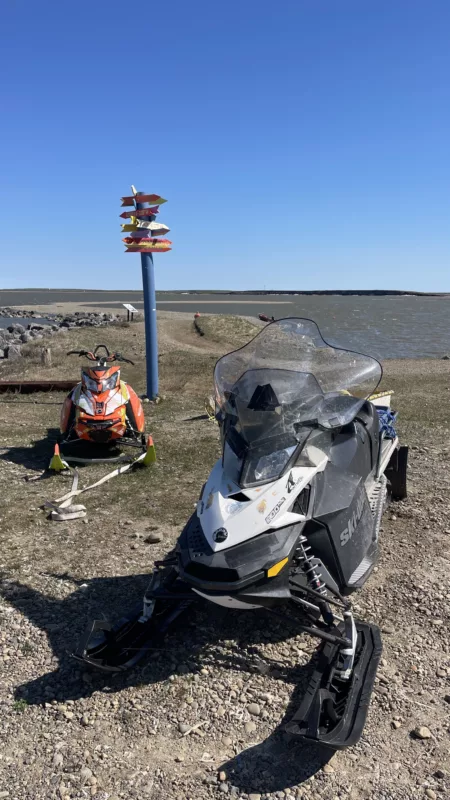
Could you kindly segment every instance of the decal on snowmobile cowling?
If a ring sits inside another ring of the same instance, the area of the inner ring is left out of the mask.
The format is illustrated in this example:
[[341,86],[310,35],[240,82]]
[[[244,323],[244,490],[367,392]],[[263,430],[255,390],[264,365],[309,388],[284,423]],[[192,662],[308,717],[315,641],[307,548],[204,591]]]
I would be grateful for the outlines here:
[[341,546],[345,546],[352,537],[363,514],[366,502],[365,491],[362,490],[357,500],[356,508],[350,518],[347,525],[341,533],[340,536],[340,540]]
[[[231,547],[267,531],[268,524],[271,528],[279,528],[305,520],[304,516],[290,511],[298,495],[311,481],[316,474],[323,471],[328,461],[327,456],[323,455],[317,461],[317,466],[309,467],[294,467],[291,471],[293,481],[295,485],[290,494],[286,494],[287,476],[255,488],[243,489],[238,485],[231,482],[229,477],[223,473],[222,460],[217,461],[205,486],[202,496],[207,498],[206,503],[201,498],[197,505],[197,514],[204,534],[211,548],[216,551]],[[228,535],[226,541],[216,541],[213,534],[220,528],[226,528]],[[245,495],[247,500],[235,500],[233,495]],[[269,509],[269,514],[264,517],[260,509]]]

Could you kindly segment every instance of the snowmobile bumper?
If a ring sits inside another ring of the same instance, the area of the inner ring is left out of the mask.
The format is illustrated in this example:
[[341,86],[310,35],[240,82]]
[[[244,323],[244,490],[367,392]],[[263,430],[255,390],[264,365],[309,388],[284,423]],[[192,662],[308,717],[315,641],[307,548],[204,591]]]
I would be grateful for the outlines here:
[[339,649],[337,645],[326,642],[319,651],[318,662],[299,708],[292,719],[286,726],[286,731],[290,734],[311,742],[319,743],[335,749],[341,749],[355,744],[361,736],[367,715],[377,669],[382,650],[380,631],[377,626],[357,622],[356,628],[358,635],[356,658],[351,678],[343,681],[338,674]]
[[[195,513],[190,519],[179,537],[176,548],[180,578],[190,587],[213,602],[222,596],[231,596],[244,606],[253,607],[270,607],[287,603],[291,597],[289,585],[289,565],[294,554],[302,524],[295,524],[250,540],[218,552],[212,550],[203,534],[198,517]],[[272,569],[279,564],[283,565],[282,569],[271,574]]]
[[[60,446],[64,460],[63,463],[88,464],[115,463],[129,463],[139,459],[140,463],[147,466],[156,462],[156,452],[153,438],[149,435],[143,435],[139,438],[133,439],[126,437],[101,444],[82,439],[61,439]],[[125,447],[130,448],[131,452],[123,454],[120,450]],[[136,449],[141,450],[143,457],[135,455]],[[59,467],[53,467],[54,457],[50,465],[50,469],[56,469]]]

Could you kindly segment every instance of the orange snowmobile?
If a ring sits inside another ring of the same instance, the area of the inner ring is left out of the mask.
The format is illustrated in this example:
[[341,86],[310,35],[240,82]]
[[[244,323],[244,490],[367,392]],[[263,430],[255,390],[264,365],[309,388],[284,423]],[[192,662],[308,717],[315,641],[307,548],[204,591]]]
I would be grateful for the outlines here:
[[[117,448],[126,445],[137,448],[149,454],[148,462],[154,461],[154,450],[152,438],[145,433],[145,421],[141,401],[130,385],[120,379],[120,366],[109,366],[114,361],[134,363],[117,352],[111,353],[105,345],[99,344],[93,352],[85,350],[70,350],[67,355],[85,356],[90,362],[94,362],[93,366],[83,366],[81,370],[81,380],[65,399],[61,413],[60,428],[61,434],[52,460],[54,469],[58,469],[59,447],[65,460],[85,463],[130,460],[125,456],[117,453]],[[103,457],[98,457],[99,451],[103,450]],[[104,355],[98,354],[102,350]]]

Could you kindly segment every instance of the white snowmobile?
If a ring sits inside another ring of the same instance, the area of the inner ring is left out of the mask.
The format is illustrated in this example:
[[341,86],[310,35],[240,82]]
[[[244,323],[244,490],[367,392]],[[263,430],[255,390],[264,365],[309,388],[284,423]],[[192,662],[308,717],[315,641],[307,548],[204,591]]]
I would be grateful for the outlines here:
[[304,319],[286,319],[270,323],[246,346],[219,359],[214,374],[218,421],[224,450],[202,490],[196,511],[179,536],[175,556],[157,564],[139,611],[114,626],[99,620],[90,625],[75,655],[100,669],[117,672],[132,667],[192,602],[193,593],[221,606],[243,610],[295,606],[298,629],[323,640],[310,682],[300,707],[286,728],[292,734],[337,748],[354,744],[362,733],[381,651],[380,631],[375,625],[354,621],[348,595],[364,584],[376,563],[381,516],[388,500],[406,497],[407,447],[400,447],[395,431],[395,415],[390,408],[390,393],[372,396],[382,377],[382,366],[371,357],[328,345],[314,322]]

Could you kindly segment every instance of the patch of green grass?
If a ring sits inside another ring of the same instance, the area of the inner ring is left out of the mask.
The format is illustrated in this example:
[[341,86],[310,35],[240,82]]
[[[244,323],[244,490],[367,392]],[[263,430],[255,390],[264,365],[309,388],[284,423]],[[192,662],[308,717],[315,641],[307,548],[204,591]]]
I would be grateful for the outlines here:
[[13,709],[17,712],[20,713],[24,713],[26,709],[28,706],[28,702],[23,698],[20,699],[15,701],[13,705]]

